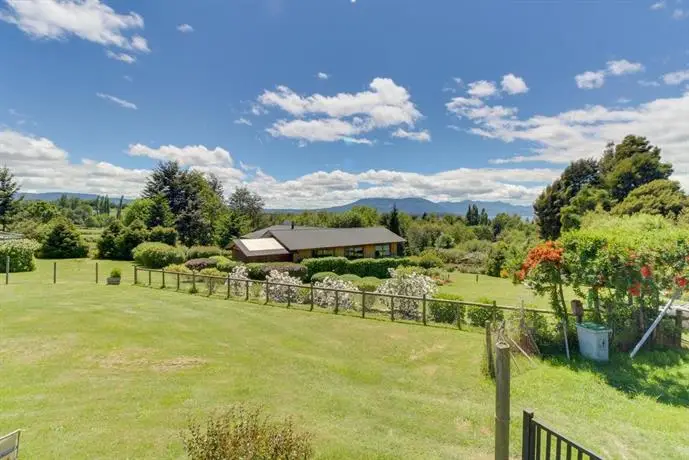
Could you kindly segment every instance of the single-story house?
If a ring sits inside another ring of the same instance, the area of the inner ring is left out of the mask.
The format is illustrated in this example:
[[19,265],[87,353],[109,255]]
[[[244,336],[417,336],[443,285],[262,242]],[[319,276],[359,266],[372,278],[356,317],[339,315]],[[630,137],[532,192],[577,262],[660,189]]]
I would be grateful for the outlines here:
[[300,261],[307,258],[312,258],[334,256],[346,257],[351,259],[360,258],[368,258],[389,257],[397,255],[399,245],[404,243],[404,239],[383,227],[355,228],[341,228],[335,229],[311,227],[300,227],[289,225],[277,225],[250,233],[234,240],[233,251],[233,259],[247,262]]

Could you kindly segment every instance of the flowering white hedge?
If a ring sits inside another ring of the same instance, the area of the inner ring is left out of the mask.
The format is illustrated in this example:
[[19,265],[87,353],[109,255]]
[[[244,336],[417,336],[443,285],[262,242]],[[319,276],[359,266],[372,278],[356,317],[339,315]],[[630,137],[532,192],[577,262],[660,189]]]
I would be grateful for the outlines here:
[[[436,292],[437,288],[436,284],[431,278],[420,273],[412,272],[413,273],[398,271],[390,269],[391,278],[385,281],[376,289],[375,293],[383,294],[416,297],[431,296]],[[395,315],[403,319],[418,320],[420,317],[420,302],[412,299],[401,299],[397,298],[393,299],[386,297],[380,297],[381,302],[389,308],[394,304]]]
[[[322,282],[317,282],[313,285],[314,289],[314,303],[321,307],[334,307],[336,304],[336,291],[322,290],[318,288],[324,288],[351,291],[358,291],[358,288],[351,282],[332,277],[326,277]],[[339,309],[354,309],[354,295],[346,292],[340,292],[337,295],[337,304]]]
[[249,280],[247,267],[243,265],[235,266],[229,274],[230,280],[230,286],[232,295],[237,296],[245,296],[246,294],[247,285],[246,281]]
[[[302,283],[299,279],[295,278],[284,272],[280,272],[276,270],[272,270],[266,278],[266,282],[270,283],[269,292],[270,300],[280,303],[287,303],[289,299],[292,302],[297,303],[301,301],[300,296],[300,291],[302,287]],[[264,285],[262,291],[262,295],[266,296],[266,289],[267,285]],[[273,284],[274,283],[279,283],[279,285]]]

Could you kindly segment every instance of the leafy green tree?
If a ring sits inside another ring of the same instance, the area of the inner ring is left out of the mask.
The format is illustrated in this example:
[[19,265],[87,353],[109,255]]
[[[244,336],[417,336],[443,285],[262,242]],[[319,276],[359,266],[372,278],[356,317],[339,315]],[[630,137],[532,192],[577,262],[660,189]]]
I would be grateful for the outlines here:
[[629,215],[639,213],[655,215],[661,215],[665,217],[677,217],[689,204],[689,200],[686,194],[682,190],[678,182],[664,179],[659,179],[640,186],[629,193],[624,200],[613,208],[612,213],[620,215],[624,214]]
[[13,217],[17,211],[19,202],[24,198],[17,195],[21,189],[14,176],[7,167],[2,167],[0,170],[0,223],[2,231],[6,231],[8,226],[12,221]]
[[204,245],[212,244],[213,230],[212,226],[203,213],[203,204],[197,194],[191,194],[187,200],[187,205],[177,217],[176,227],[179,234],[180,240],[185,246]]
[[125,226],[129,226],[136,220],[146,223],[150,220],[151,210],[154,205],[154,201],[152,198],[136,199],[128,205],[125,211],[123,222]]
[[611,200],[607,190],[588,185],[585,185],[579,192],[570,202],[569,204],[561,209],[561,226],[563,231],[567,231],[580,228],[583,216],[588,212],[597,211],[606,211],[610,210],[611,204]]
[[39,223],[47,223],[61,215],[60,209],[53,203],[45,201],[28,201],[23,203],[17,215],[17,220],[22,221],[30,220]]
[[387,218],[387,222],[385,224],[386,228],[392,232],[398,235],[402,235],[401,227],[400,223],[399,212],[395,204],[393,204],[393,208]]
[[673,171],[671,164],[661,162],[661,149],[654,146],[643,136],[627,135],[621,143],[614,146],[608,146],[600,163],[606,187],[614,200],[622,201],[634,189],[655,180],[669,178]]
[[146,201],[150,200],[150,205],[148,208],[148,214],[145,221],[147,228],[162,227],[168,227],[172,225],[174,218],[171,212],[168,202],[164,195],[161,194],[147,200]]
[[220,247],[225,248],[230,245],[234,238],[237,238],[250,231],[251,225],[247,218],[231,211],[224,215],[216,230],[216,242]]
[[442,233],[437,239],[435,243],[435,246],[440,249],[449,249],[455,246],[455,242],[453,238],[449,234],[445,233]]
[[466,215],[466,221],[469,226],[474,226],[480,224],[480,216],[478,208],[476,204],[471,204],[468,208]]
[[185,181],[186,171],[181,168],[180,164],[176,161],[160,162],[148,178],[142,193],[143,198],[152,198],[159,195],[165,196],[168,202],[169,207],[174,215],[178,215],[185,207]]
[[237,187],[229,198],[229,205],[230,209],[239,214],[247,217],[254,226],[257,224],[259,217],[263,210],[264,202],[262,198],[256,193],[251,191],[246,187]]
[[83,240],[80,234],[71,222],[64,218],[58,218],[52,225],[52,227],[43,242],[39,252],[42,258],[60,259],[67,258],[80,258],[87,257],[88,253],[88,246]]

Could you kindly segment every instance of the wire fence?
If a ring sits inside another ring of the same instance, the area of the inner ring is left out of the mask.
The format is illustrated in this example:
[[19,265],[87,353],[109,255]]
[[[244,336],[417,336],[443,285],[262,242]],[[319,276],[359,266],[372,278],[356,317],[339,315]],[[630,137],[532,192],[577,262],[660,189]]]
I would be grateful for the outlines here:
[[435,298],[431,296],[411,296],[388,294],[366,291],[338,289],[308,284],[290,284],[230,277],[167,271],[163,269],[151,269],[134,266],[133,271],[135,285],[239,301],[274,305],[288,308],[394,321],[412,322],[427,325],[435,325],[462,329],[468,326],[484,327],[487,321],[493,322],[501,320],[511,313],[516,315],[524,313],[546,315],[555,320],[554,312],[550,310],[485,303]]

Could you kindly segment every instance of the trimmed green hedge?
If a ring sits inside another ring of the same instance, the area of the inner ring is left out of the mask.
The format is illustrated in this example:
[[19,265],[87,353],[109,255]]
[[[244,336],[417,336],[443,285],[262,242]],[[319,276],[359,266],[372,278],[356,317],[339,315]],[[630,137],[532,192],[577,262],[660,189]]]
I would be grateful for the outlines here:
[[302,261],[302,264],[307,267],[309,277],[317,273],[326,272],[332,272],[339,275],[348,274],[356,275],[363,278],[368,277],[385,278],[389,278],[389,270],[402,266],[414,265],[409,258],[385,258],[373,259],[367,258],[363,259],[349,260],[343,257],[327,257],[323,258],[306,259]]
[[217,262],[216,267],[219,271],[227,273],[231,272],[236,266],[240,265],[240,263],[232,260],[224,256],[213,256],[209,258]]
[[303,265],[290,262],[275,262],[273,263],[253,263],[247,264],[248,274],[249,278],[255,280],[265,280],[267,276],[271,271],[275,270],[288,273],[290,276],[298,278],[303,281],[307,278],[307,268]]
[[209,258],[213,256],[218,256],[223,255],[221,248],[213,246],[192,246],[187,252],[187,259],[189,260],[194,259]]
[[159,242],[164,243],[171,246],[175,246],[177,244],[178,234],[175,228],[170,228],[166,227],[156,226],[150,230],[149,235],[149,240],[152,242]]
[[[464,307],[461,305],[443,302],[438,302],[431,300],[429,303],[429,318],[433,321],[439,323],[455,324],[457,320],[457,316],[458,310],[462,320],[464,315]],[[438,293],[433,296],[437,299],[455,301],[463,301],[462,297],[457,295],[444,293]]]
[[185,258],[184,252],[181,248],[177,248],[160,242],[148,242],[138,245],[133,251],[133,256],[136,263],[147,268],[158,269],[163,268],[169,265],[183,262]]
[[35,265],[34,254],[40,247],[39,243],[28,239],[23,239],[19,240],[12,240],[0,242],[0,273],[4,273],[6,269],[6,260],[9,255],[10,263],[9,270],[11,273],[22,272],[27,272],[35,270]]
[[326,279],[327,278],[340,278],[338,277],[340,276],[333,272],[319,272],[310,277],[310,281],[314,283],[316,282],[320,282]]

